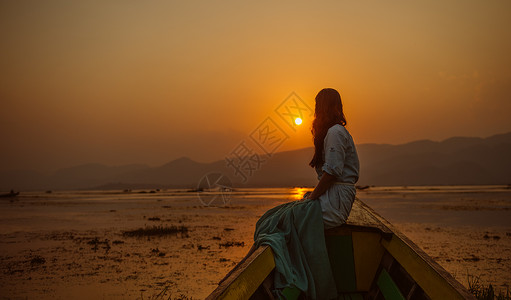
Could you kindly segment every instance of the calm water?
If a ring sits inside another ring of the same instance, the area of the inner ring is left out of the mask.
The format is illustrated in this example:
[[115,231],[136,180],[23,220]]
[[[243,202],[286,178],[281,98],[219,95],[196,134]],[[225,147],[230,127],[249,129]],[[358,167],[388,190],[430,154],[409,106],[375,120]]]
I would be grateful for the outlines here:
[[435,224],[449,226],[457,226],[492,227],[507,228],[511,227],[511,189],[507,186],[430,186],[426,187],[383,187],[373,188],[358,193],[358,197],[391,222],[400,223],[406,222]]
[[[130,217],[145,212],[149,215],[156,213],[164,206],[191,208],[207,205],[212,206],[241,206],[245,207],[264,206],[272,206],[279,203],[300,199],[309,188],[259,188],[255,189],[239,189],[225,192],[199,193],[182,190],[164,190],[153,193],[142,191],[121,192],[117,191],[66,191],[49,193],[39,192],[26,192],[15,198],[0,198],[0,233],[9,233],[19,231],[75,229],[76,230],[87,228],[92,224],[105,227],[118,226],[124,227],[133,222],[138,226],[138,221]],[[358,198],[365,202],[391,222],[403,222],[436,223],[449,225],[488,226],[511,227],[511,189],[507,186],[422,186],[420,187],[374,187],[357,193]]]
[[279,203],[300,199],[308,189],[296,188],[288,188],[260,189],[238,189],[234,191],[203,193],[191,192],[176,189],[156,191],[144,190],[127,192],[113,191],[59,191],[50,193],[40,192],[25,192],[14,198],[0,198],[0,233],[10,233],[20,231],[49,230],[82,230],[92,227],[125,227],[130,225],[137,226],[141,223],[138,217],[141,213],[151,216],[158,213],[165,207],[181,208],[214,207],[242,206],[247,208],[272,205]]

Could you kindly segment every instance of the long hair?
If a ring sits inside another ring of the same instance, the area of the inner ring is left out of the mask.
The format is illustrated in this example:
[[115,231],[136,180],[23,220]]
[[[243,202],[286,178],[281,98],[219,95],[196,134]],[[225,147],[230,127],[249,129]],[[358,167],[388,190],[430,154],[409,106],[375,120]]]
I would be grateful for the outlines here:
[[329,128],[336,124],[346,126],[347,122],[343,112],[343,108],[340,94],[335,89],[329,88],[325,88],[318,93],[315,99],[315,117],[313,121],[311,130],[313,137],[315,152],[313,157],[309,164],[313,168],[322,166],[324,162],[323,153],[324,143],[324,139]]

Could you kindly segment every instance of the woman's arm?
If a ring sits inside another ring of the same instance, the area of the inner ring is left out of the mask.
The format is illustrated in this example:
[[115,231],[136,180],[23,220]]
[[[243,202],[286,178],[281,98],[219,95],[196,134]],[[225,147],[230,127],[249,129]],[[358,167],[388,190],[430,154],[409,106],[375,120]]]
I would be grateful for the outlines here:
[[317,199],[328,190],[329,187],[336,181],[336,177],[326,172],[323,172],[323,174],[320,180],[317,185],[313,191],[309,196],[308,199]]

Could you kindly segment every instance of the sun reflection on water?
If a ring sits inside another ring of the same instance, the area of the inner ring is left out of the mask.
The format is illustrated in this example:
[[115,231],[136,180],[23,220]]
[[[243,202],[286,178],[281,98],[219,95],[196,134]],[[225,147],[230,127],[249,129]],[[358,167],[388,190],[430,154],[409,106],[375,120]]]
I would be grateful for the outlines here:
[[292,189],[290,194],[292,199],[295,200],[301,200],[306,192],[311,191],[314,189],[312,188],[306,188],[298,187]]

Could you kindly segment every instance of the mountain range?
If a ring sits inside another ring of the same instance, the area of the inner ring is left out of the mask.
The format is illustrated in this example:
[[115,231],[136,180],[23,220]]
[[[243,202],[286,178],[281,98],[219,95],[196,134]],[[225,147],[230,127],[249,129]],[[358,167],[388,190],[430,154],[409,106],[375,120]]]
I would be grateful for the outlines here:
[[[316,173],[307,165],[313,153],[313,147],[298,150],[279,152],[270,157],[261,157],[265,160],[251,174],[247,174],[246,183],[224,159],[209,163],[200,163],[185,157],[180,158],[158,167],[136,164],[120,166],[108,166],[100,164],[87,164],[58,170],[51,174],[44,174],[33,171],[0,171],[0,190],[48,190],[71,189],[125,189],[148,188],[196,188],[201,180],[206,174],[217,173],[229,178],[233,186],[259,187],[314,186],[317,182]],[[357,145],[361,168],[359,185],[447,185],[470,184],[511,184],[511,132],[485,138],[455,137],[439,142],[423,140],[398,145],[382,144],[361,144]]]

